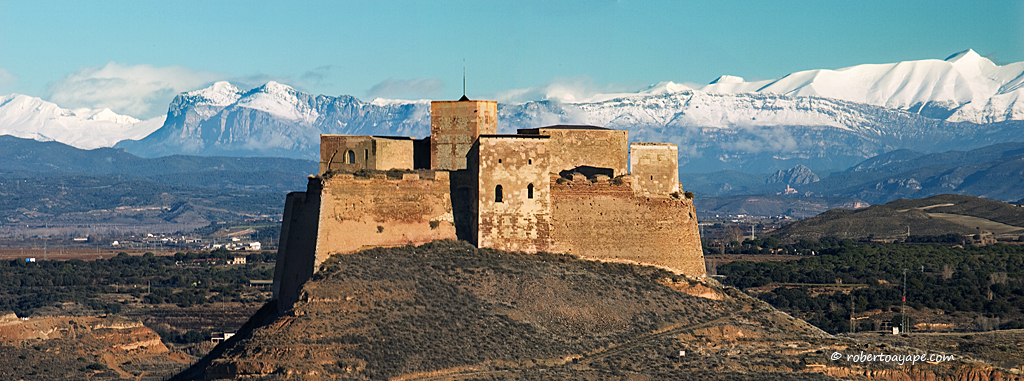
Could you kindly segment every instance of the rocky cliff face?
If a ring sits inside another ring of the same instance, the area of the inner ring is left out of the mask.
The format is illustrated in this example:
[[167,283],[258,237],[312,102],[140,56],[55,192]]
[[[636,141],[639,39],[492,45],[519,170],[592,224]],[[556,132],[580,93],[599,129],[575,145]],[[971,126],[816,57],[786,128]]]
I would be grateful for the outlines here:
[[798,165],[786,171],[780,170],[766,179],[765,184],[768,185],[802,185],[820,181],[820,178],[807,167],[802,165]]
[[163,127],[143,139],[122,141],[118,146],[143,157],[152,157],[179,154],[234,156],[274,156],[317,160],[320,134],[393,135],[422,137],[429,134],[429,103],[423,101],[363,102],[351,96],[334,97],[304,93],[273,81],[245,92],[226,82],[219,82],[207,88],[179,95],[172,101]]

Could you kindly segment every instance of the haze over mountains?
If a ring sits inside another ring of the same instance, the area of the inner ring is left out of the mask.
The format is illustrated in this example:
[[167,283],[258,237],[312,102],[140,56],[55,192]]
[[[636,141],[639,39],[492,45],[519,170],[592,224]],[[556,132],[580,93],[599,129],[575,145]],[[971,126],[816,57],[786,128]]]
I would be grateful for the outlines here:
[[[699,90],[666,81],[638,93],[598,95],[586,100],[548,100],[499,105],[499,132],[510,133],[516,129],[561,123],[588,124],[628,130],[632,141],[668,141],[679,145],[682,172],[710,172],[725,169],[764,173],[788,169],[800,164],[815,170],[847,168],[875,155],[900,149],[910,149],[925,153],[970,149],[1008,141],[1024,141],[1024,62],[1000,66],[970,50],[942,59],[856,66],[835,70],[813,70],[794,73],[774,80],[747,82],[738,77],[723,76]],[[423,136],[429,135],[429,101],[381,100],[365,102],[351,96],[310,95],[274,81],[247,91],[222,81],[206,88],[181,94],[171,104],[163,126],[144,137],[138,121],[120,124],[125,134],[117,146],[139,156],[152,157],[176,154],[238,156],[274,156],[316,160],[320,133]],[[89,149],[103,143],[83,141],[85,124],[77,128],[54,125],[48,118],[32,116],[59,107],[37,99],[37,108],[7,106],[23,96],[8,96],[0,108],[0,132],[42,140],[53,139]],[[105,120],[117,119],[104,113]]]

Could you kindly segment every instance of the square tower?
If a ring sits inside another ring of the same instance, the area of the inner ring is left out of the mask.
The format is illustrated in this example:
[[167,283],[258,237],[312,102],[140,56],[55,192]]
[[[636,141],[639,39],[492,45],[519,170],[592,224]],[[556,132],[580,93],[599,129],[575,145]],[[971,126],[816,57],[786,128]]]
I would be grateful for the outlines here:
[[630,166],[631,174],[637,177],[636,186],[644,193],[660,195],[666,195],[680,191],[678,168],[678,148],[675,144],[665,143],[630,143]]
[[436,170],[446,170],[453,171],[467,168],[466,156],[479,136],[487,134],[496,134],[497,128],[497,101],[474,101],[464,97],[458,101],[435,101],[431,102],[430,168]]
[[549,163],[549,137],[536,135],[481,135],[470,161],[477,178],[477,246],[502,250],[531,252],[546,251],[550,246],[550,223],[551,207]]

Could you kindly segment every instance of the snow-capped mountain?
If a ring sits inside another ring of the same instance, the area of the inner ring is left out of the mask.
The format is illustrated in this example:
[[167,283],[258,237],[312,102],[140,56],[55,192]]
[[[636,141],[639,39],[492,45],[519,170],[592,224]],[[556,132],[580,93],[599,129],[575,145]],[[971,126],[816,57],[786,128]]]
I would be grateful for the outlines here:
[[[835,70],[814,70],[794,73],[775,80],[748,82],[739,77],[725,75],[698,89],[666,81],[634,94],[600,94],[584,101],[562,102],[551,100],[499,105],[499,132],[514,133],[515,129],[556,124],[588,124],[628,130],[632,141],[665,141],[680,145],[680,163],[685,171],[711,171],[723,169],[770,172],[802,164],[816,170],[847,167],[877,154],[903,148],[926,152],[973,148],[1006,141],[1024,141],[1024,62],[1000,66],[970,50],[943,59],[854,66]],[[377,100],[365,102],[350,96],[310,95],[274,81],[247,91],[222,81],[206,88],[181,94],[172,101],[163,126],[143,139],[121,141],[117,146],[144,157],[178,154],[245,156],[277,156],[317,160],[320,134],[392,135],[422,137],[429,135],[429,101]],[[51,117],[39,117],[21,125],[36,123]],[[122,138],[138,139],[142,134]]]
[[396,135],[424,137],[429,134],[429,101],[401,101],[379,100],[367,103],[350,96],[335,97],[308,94],[276,82],[271,82],[245,92],[226,82],[218,82],[207,88],[181,94],[172,101],[163,127],[139,141],[125,140],[116,145],[138,155],[148,157],[176,154],[240,156],[276,156],[318,160],[319,134]]
[[943,60],[923,60],[884,64],[865,64],[834,70],[813,70],[796,72],[774,80],[746,82],[741,77],[723,76],[699,90],[707,92],[732,94],[745,93],[773,93],[794,96],[817,96],[910,111],[934,118],[958,122],[988,123],[1024,119],[1024,62],[999,66],[970,49],[953,55]]
[[35,97],[17,94],[0,96],[0,135],[7,135],[44,141],[57,141],[80,148],[89,149],[111,146],[122,139],[138,139],[148,135],[163,125],[164,116],[143,121],[129,116],[119,115],[108,109],[93,110],[84,108],[71,110],[62,108],[55,104]]
[[756,172],[772,172],[801,164],[816,169],[844,168],[878,154],[902,148],[932,152],[957,149],[968,149],[1006,141],[1024,141],[1024,121],[1007,121],[985,124],[947,121],[925,117],[913,112],[821,97],[806,96],[798,97],[769,93],[726,94],[678,89],[653,95],[634,95],[605,101],[580,103],[532,102],[516,105],[499,105],[499,132],[512,133],[515,128],[555,124],[586,124],[629,130],[630,141],[669,142],[679,145],[680,164],[683,171],[704,172],[728,169]]

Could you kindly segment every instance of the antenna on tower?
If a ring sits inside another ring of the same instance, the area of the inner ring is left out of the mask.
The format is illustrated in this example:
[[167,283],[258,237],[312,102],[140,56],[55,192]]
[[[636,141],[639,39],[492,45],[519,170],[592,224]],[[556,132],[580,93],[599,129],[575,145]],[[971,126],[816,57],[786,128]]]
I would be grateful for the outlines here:
[[469,100],[467,96],[466,95],[466,62],[464,57],[463,68],[463,95],[461,99],[460,97],[460,101],[463,100]]

